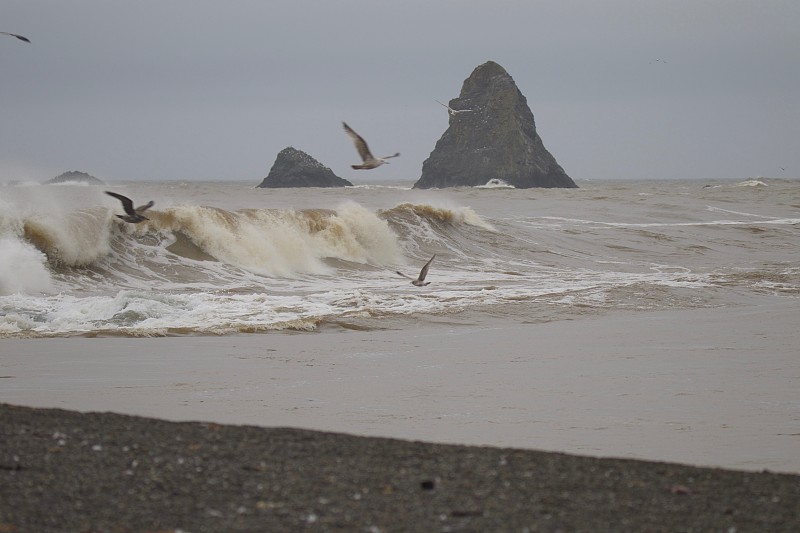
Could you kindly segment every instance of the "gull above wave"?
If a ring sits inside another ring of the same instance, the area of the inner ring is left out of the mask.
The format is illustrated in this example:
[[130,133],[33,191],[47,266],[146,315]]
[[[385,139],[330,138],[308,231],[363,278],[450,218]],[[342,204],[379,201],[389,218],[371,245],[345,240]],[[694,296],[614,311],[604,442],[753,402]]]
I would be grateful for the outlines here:
[[396,273],[405,278],[410,279],[412,284],[416,286],[426,286],[430,284],[430,282],[425,282],[426,277],[430,266],[436,256],[435,253],[431,258],[422,268],[418,277],[415,279],[402,273],[403,272],[396,271]]
[[105,191],[105,193],[121,201],[124,210],[127,215],[115,215],[119,218],[126,222],[133,223],[138,223],[149,219],[141,214],[154,205],[154,201],[150,200],[147,204],[134,208],[132,200],[129,198],[120,194],[108,191]]
[[381,157],[376,157],[372,155],[365,140],[343,121],[343,126],[346,133],[353,141],[357,151],[362,160],[362,164],[358,165],[351,165],[351,168],[356,169],[373,169],[384,164],[388,164],[387,159],[396,157],[400,155],[399,152],[392,155]]

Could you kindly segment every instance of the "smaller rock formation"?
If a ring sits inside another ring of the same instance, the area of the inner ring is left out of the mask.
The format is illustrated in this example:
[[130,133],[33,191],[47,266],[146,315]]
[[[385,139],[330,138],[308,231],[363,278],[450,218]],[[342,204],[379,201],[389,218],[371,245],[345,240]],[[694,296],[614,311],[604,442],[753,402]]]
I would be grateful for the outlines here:
[[326,167],[309,155],[292,147],[288,147],[279,152],[273,165],[267,177],[259,184],[258,188],[322,187],[334,187],[353,186],[348,180],[336,176],[330,168]]
[[422,167],[422,175],[413,188],[437,188],[461,186],[484,186],[494,183],[502,183],[515,188],[546,187],[577,187],[573,181],[545,148],[537,132],[533,114],[511,76],[497,63],[490,61],[477,67],[464,82],[459,97],[449,102],[449,126]]
[[44,182],[44,184],[81,183],[79,184],[98,185],[105,185],[105,183],[101,180],[84,172],[76,171],[69,171],[63,173],[56,177]]

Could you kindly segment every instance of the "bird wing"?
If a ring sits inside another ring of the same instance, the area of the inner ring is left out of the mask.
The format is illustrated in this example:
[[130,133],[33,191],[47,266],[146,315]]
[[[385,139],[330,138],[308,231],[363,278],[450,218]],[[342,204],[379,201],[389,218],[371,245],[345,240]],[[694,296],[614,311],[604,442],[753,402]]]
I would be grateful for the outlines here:
[[29,39],[21,35],[7,32],[0,32],[0,34],[8,35],[16,38],[25,42],[31,43]]
[[424,281],[427,275],[429,268],[435,257],[435,253],[430,260],[423,266],[420,272],[418,280],[420,282]]
[[435,101],[449,110],[452,110],[448,105],[441,102],[437,100],[435,100]]
[[381,159],[387,159],[396,157],[400,156],[400,154],[399,152],[395,153],[395,154],[382,157]]
[[414,278],[412,278],[409,276],[399,271],[395,271],[397,274],[405,278],[410,280],[414,280]]
[[150,208],[154,206],[154,201],[150,200],[147,204],[140,206],[135,209],[136,213],[140,214]]
[[132,200],[129,198],[120,194],[109,191],[105,191],[105,193],[111,196],[116,198],[121,201],[124,211],[129,215],[135,215],[136,213],[133,206]]
[[375,159],[371,153],[365,140],[351,128],[347,124],[343,122],[344,130],[353,141],[357,151],[362,160],[366,162]]

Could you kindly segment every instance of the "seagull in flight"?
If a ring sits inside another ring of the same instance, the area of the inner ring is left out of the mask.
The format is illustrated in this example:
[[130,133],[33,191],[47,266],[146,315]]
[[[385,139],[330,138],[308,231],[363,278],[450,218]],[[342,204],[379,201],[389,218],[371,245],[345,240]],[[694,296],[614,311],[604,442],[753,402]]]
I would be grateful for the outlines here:
[[108,191],[105,191],[105,193],[120,200],[126,215],[115,215],[119,218],[126,222],[133,223],[138,223],[149,219],[141,214],[142,213],[154,205],[154,201],[151,201],[144,205],[134,208],[132,200],[129,198],[120,194]]
[[351,165],[351,168],[356,169],[373,169],[384,164],[384,163],[388,164],[387,159],[399,156],[399,152],[392,155],[377,158],[372,155],[365,140],[344,122],[343,121],[343,126],[346,133],[353,141],[357,151],[363,162],[361,165]]
[[26,42],[30,43],[29,39],[21,35],[7,32],[0,32],[0,34],[5,35],[11,36],[23,41]]
[[451,116],[455,116],[456,114],[465,112],[469,112],[473,111],[472,109],[468,109],[458,110],[453,109],[448,105],[441,102],[437,100],[434,100],[438,103],[446,108]]
[[431,283],[424,281],[427,275],[429,268],[435,257],[435,253],[431,258],[422,268],[419,275],[416,279],[410,277],[398,271],[395,272],[405,278],[412,280],[411,283],[416,286],[426,286]]

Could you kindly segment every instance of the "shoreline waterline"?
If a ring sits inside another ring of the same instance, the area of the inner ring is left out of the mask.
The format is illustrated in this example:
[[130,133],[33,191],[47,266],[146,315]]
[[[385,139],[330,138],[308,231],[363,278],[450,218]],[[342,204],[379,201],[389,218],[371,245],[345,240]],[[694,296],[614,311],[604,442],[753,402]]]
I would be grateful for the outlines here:
[[795,452],[800,424],[795,388],[800,366],[794,352],[798,343],[791,298],[771,298],[752,305],[727,308],[618,313],[537,324],[485,321],[479,325],[418,325],[412,329],[349,330],[333,329],[308,333],[241,334],[217,337],[22,339],[3,339],[1,403],[84,411],[107,411],[172,420],[300,428],[435,442],[524,448],[597,456],[653,460],[745,470],[800,472],[800,459]]

